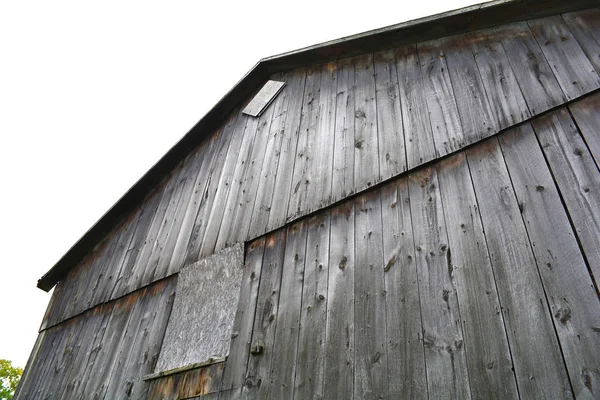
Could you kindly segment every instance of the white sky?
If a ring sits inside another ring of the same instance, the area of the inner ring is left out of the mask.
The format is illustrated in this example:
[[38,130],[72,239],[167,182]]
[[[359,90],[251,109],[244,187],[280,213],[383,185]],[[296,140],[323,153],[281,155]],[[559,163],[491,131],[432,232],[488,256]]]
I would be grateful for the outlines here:
[[212,2],[190,1],[22,1],[0,1],[0,357],[24,367],[34,342],[50,295],[36,288],[37,280],[173,145],[261,58],[353,34],[469,5],[480,1],[459,0],[383,1],[340,1],[306,0],[291,2],[276,1]]

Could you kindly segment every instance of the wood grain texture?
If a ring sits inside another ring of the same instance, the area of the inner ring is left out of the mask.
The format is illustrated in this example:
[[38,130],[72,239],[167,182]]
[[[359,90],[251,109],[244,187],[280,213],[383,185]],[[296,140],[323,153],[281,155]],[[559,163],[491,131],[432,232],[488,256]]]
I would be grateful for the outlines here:
[[329,268],[327,302],[327,310],[325,344],[325,372],[323,380],[323,398],[340,398],[353,399],[354,363],[354,277],[355,273],[354,252],[354,209],[352,201],[332,209],[330,213],[330,223],[331,227],[329,249]]
[[384,268],[382,234],[381,203],[379,194],[375,191],[360,196],[354,200],[355,216],[355,306],[354,310],[355,348],[354,399],[377,399],[387,395],[388,386],[386,323],[386,298],[384,276]]
[[600,168],[600,134],[598,133],[600,130],[600,94],[593,94],[569,105],[569,109],[580,132],[584,139],[585,143],[588,147],[591,154],[595,161],[596,165]]
[[463,333],[454,277],[451,260],[448,256],[448,242],[436,170],[432,167],[426,167],[408,176],[413,231],[422,321],[428,391],[430,398],[471,398]]
[[576,127],[566,109],[562,108],[553,113],[533,121],[533,125],[556,183],[562,196],[578,237],[595,280],[598,284],[600,272],[600,172]]
[[572,228],[561,201],[560,196],[531,126],[527,124],[519,128],[515,128],[500,136],[499,140],[517,196],[547,297],[565,361],[576,398],[593,398],[599,394],[593,384],[600,382],[600,336],[591,327],[600,326],[600,302]]
[[273,347],[273,354],[271,365],[269,387],[267,398],[292,398],[294,390],[294,382],[297,354],[297,348],[299,333],[304,270],[307,233],[307,229],[304,221],[300,221],[287,228],[286,245],[280,292],[286,294],[280,298],[276,317],[277,323]]
[[549,63],[567,99],[571,100],[600,87],[600,79],[594,68],[565,23],[559,15],[528,21],[529,26]]
[[461,152],[446,159],[437,164],[437,171],[448,239],[448,246],[446,256],[450,263],[449,270],[456,289],[460,310],[470,385],[473,398],[519,399],[508,342],[496,284],[477,203],[465,154]]
[[398,75],[395,57],[393,49],[374,53],[373,59],[375,79],[378,151],[379,163],[379,173],[382,180],[395,176],[407,169],[406,153],[402,113],[398,83]]
[[437,156],[442,156],[453,152],[465,146],[465,138],[463,133],[451,79],[449,74],[445,56],[439,40],[431,41],[417,44],[419,60],[423,74],[424,88],[424,94],[428,107],[431,126]]
[[[398,78],[399,92],[407,160],[407,168],[411,169],[436,158],[436,148],[433,137],[426,95],[426,88],[420,63],[418,51],[416,44],[394,49]],[[436,84],[432,81],[431,86]]]
[[579,44],[598,74],[600,71],[600,9],[596,8],[562,14],[562,17]]
[[496,138],[492,138],[466,151],[480,211],[503,313],[520,395],[523,398],[537,397],[572,398],[571,387],[566,373],[539,274],[508,172]]
[[421,311],[417,278],[409,194],[407,180],[403,178],[381,188],[381,192],[383,230],[384,274],[386,298],[386,332],[387,338],[386,349],[388,360],[389,392],[388,396],[392,398],[421,399],[427,398],[427,381],[422,334]]

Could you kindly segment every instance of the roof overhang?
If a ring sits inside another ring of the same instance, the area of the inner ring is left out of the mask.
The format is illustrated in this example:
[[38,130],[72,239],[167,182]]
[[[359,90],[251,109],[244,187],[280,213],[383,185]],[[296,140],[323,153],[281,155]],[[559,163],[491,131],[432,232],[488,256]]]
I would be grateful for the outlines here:
[[194,148],[214,132],[228,115],[243,101],[260,87],[272,73],[309,65],[443,37],[514,22],[600,6],[600,0],[498,0],[468,7],[350,36],[263,59],[258,62],[216,105],[135,184],[129,190],[104,216],[83,235],[49,271],[38,280],[37,286],[43,290],[48,291],[59,281],[120,222],[122,218],[136,206],[174,166]]

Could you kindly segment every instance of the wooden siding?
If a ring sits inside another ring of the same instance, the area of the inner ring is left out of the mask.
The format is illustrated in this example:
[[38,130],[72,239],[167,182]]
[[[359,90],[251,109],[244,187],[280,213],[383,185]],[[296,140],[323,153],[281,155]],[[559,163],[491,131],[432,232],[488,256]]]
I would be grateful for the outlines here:
[[556,106],[600,88],[600,79],[594,69],[598,56],[593,43],[600,42],[600,32],[594,23],[600,10],[594,9],[489,29],[276,74],[271,78],[287,82],[286,87],[258,119],[243,115],[237,109],[212,137],[190,153],[144,202],[58,284],[41,328],[49,327],[99,304],[121,296],[179,271],[182,267],[231,244],[251,239],[392,177],[465,147]]

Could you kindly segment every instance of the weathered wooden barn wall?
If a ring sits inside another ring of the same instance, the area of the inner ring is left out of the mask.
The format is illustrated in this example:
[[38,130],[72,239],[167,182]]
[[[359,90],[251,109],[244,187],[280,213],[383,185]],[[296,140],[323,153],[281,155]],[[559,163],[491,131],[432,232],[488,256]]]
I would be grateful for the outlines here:
[[154,193],[57,286],[42,327],[47,327],[177,272],[181,267],[228,245],[258,236],[412,168],[453,152],[551,108],[600,88],[600,79],[594,67],[599,68],[600,10],[594,9],[489,29],[291,71],[272,77],[288,82],[287,86],[258,120],[235,111],[212,138],[190,154]]
[[[16,398],[226,398],[573,398],[600,398],[600,308],[597,282],[600,265],[600,9],[592,9],[487,29],[279,73],[272,77],[288,84],[258,120],[234,111],[212,137],[191,152],[136,209],[57,285]],[[172,306],[178,270],[233,244],[247,240],[244,273],[229,355],[227,361],[154,379],[141,379],[154,372]],[[249,354],[258,342],[262,350]]]

